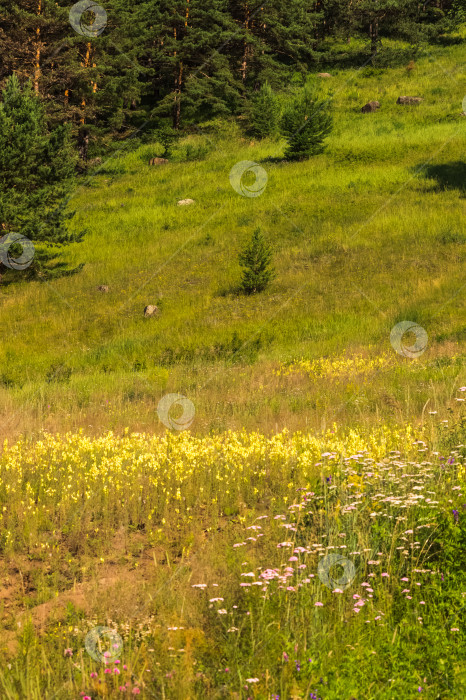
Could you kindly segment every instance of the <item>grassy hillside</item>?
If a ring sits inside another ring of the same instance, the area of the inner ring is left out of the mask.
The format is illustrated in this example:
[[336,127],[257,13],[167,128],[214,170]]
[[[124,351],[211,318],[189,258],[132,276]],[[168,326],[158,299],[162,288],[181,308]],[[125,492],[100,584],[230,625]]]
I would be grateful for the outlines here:
[[[134,696],[164,700],[291,700],[309,698],[321,700],[456,700],[466,695],[466,524],[465,221],[465,43],[428,49],[409,72],[405,67],[335,71],[318,84],[324,95],[333,96],[335,127],[324,154],[299,164],[280,161],[284,142],[248,140],[237,123],[207,124],[175,146],[170,163],[149,168],[148,159],[162,152],[155,142],[128,151],[127,144],[79,185],[69,204],[76,212],[71,226],[88,235],[68,252],[70,264],[86,263],[80,274],[48,283],[1,285],[0,459],[0,696],[9,700],[93,700]],[[238,294],[238,254],[258,225],[273,248],[276,278],[266,292],[249,296]],[[166,430],[157,413],[159,399],[172,391],[188,396],[196,410],[190,431]],[[268,178],[261,196],[241,197],[229,183],[231,167],[244,159],[261,164]],[[413,321],[425,329],[429,341],[416,358],[397,354],[389,338],[395,323]],[[396,105],[399,95],[422,96],[419,106]],[[360,113],[369,99],[382,103],[376,114]],[[144,319],[147,304],[157,304],[161,315]],[[196,200],[191,206],[176,206],[185,197]]]
[[[452,398],[461,379],[464,351],[465,166],[464,161],[465,120],[461,115],[465,87],[465,45],[432,49],[417,61],[415,68],[341,70],[320,82],[322,93],[333,96],[335,124],[326,153],[303,163],[276,162],[284,143],[245,139],[234,124],[224,126],[221,135],[204,131],[180,144],[168,166],[148,167],[148,158],[160,153],[156,143],[124,155],[124,148],[78,188],[69,205],[77,211],[72,226],[89,230],[84,242],[73,250],[73,262],[87,263],[79,275],[51,283],[4,287],[0,293],[0,309],[3,331],[1,374],[2,433],[11,434],[38,428],[161,428],[154,410],[161,395],[169,390],[186,394],[196,405],[194,432],[243,426],[270,430],[307,425],[316,428],[337,422],[419,419],[423,410],[437,410]],[[236,256],[257,225],[273,246],[277,279],[266,293],[248,298],[232,293],[241,273]],[[282,373],[281,367],[297,359],[338,358],[356,355],[368,359],[364,374],[349,369],[320,377]],[[393,324],[407,319],[424,326],[430,342],[419,359],[402,358],[393,351],[389,339]],[[229,170],[240,160],[257,161],[267,171],[267,185],[261,196],[250,198],[236,194],[229,182]],[[186,145],[210,151],[201,162],[185,162]],[[424,97],[419,106],[396,105],[397,96],[406,94]],[[143,308],[153,302],[162,309],[159,319],[143,319]],[[377,114],[361,114],[360,107],[373,98],[382,104]],[[178,208],[178,199],[193,198],[196,204]],[[95,287],[108,283],[111,292],[102,295]],[[383,371],[370,370],[384,356]]]

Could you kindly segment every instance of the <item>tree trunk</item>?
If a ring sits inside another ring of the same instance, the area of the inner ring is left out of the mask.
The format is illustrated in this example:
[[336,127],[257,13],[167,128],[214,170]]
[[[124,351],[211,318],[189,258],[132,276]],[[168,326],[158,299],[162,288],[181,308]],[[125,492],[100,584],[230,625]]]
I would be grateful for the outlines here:
[[181,61],[179,64],[178,73],[175,79],[175,90],[173,112],[173,116],[172,121],[174,129],[178,130],[180,126],[181,106],[181,92],[183,69],[183,65]]
[[[82,65],[86,68],[89,66],[90,57],[91,49],[91,44],[89,41],[87,44],[86,50],[86,54],[84,62]],[[81,103],[82,111],[82,116],[80,120],[80,124],[84,125],[85,121],[85,112],[86,102],[84,98],[83,98]]]
[[376,18],[371,22],[370,27],[371,51],[372,57],[372,61],[374,64],[374,60],[377,53],[378,47],[378,19]]
[[[244,83],[246,78],[248,57],[249,53],[249,46],[246,38],[244,44],[243,57],[241,69],[242,81]],[[244,25],[246,30],[250,29],[249,28],[250,14],[248,5],[246,5],[246,13]]]
[[[40,29],[39,25],[36,29],[35,59],[34,74],[34,91],[37,96],[39,93],[39,82],[41,73],[40,68],[41,46]],[[41,13],[41,0],[38,0],[38,4],[37,13],[38,17]]]
[[89,142],[89,133],[87,128],[80,128],[78,136],[78,148],[81,160],[87,161],[88,148]]

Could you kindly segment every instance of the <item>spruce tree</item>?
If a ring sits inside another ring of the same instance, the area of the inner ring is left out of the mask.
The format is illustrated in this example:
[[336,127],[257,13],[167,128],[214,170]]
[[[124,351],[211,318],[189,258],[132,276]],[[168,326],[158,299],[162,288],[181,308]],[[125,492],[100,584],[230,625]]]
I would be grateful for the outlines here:
[[248,295],[263,291],[269,284],[275,276],[274,270],[271,264],[272,254],[271,249],[264,239],[259,227],[253,233],[250,241],[240,254],[239,259],[240,265],[243,269],[242,278],[240,285],[241,291]]
[[328,101],[318,98],[313,88],[307,87],[299,95],[292,100],[290,105],[286,108],[281,121],[281,132],[287,139],[287,146],[284,157],[289,160],[302,160],[322,152],[324,148],[324,140],[330,134],[333,124],[333,120]]
[[27,276],[49,277],[75,272],[60,261],[52,262],[62,246],[80,239],[83,235],[72,235],[67,232],[66,222],[70,215],[63,213],[76,163],[76,157],[71,147],[69,137],[69,127],[61,125],[50,131],[47,127],[44,110],[30,83],[22,89],[16,74],[9,78],[3,92],[0,107],[0,230],[2,241],[0,253],[3,267],[10,268],[5,262],[9,244],[20,236],[32,242],[35,249],[34,260],[23,273]]
[[249,129],[252,135],[261,138],[277,135],[280,112],[280,107],[277,99],[270,85],[266,81],[261,87],[259,91],[251,100],[248,117],[249,125]]

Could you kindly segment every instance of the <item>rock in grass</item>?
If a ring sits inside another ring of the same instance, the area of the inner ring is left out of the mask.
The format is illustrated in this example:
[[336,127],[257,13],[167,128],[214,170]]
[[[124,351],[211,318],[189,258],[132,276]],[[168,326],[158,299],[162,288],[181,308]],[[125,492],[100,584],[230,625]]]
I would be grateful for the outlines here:
[[180,206],[189,205],[194,203],[196,201],[192,199],[186,199],[180,200],[177,202],[178,206]]
[[325,73],[318,73],[318,76],[324,78],[330,78],[332,77],[331,74],[327,73],[323,72]]
[[98,291],[99,291],[103,293],[108,293],[109,291],[109,286],[105,285],[100,285],[97,287]]
[[361,112],[366,113],[378,111],[376,110],[380,108],[380,103],[377,101],[371,101],[367,103],[362,107]]
[[397,104],[406,105],[414,104],[418,104],[423,101],[423,98],[419,97],[407,96],[399,96],[397,100]]
[[165,158],[157,157],[153,158],[152,158],[149,160],[149,164],[150,166],[155,165],[165,164],[169,162],[169,160]]
[[156,316],[160,314],[160,311],[158,307],[154,305],[147,305],[144,310],[144,316],[147,317],[151,317]]

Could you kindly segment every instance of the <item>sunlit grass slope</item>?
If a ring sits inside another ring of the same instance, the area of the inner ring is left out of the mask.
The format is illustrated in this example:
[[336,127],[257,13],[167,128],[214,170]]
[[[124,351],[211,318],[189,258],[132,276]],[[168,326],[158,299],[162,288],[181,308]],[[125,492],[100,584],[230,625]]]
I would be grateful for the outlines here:
[[[465,117],[461,115],[465,86],[465,48],[461,45],[432,48],[418,59],[415,68],[340,70],[319,84],[324,95],[333,95],[335,126],[325,153],[302,163],[278,162],[284,143],[249,140],[231,123],[218,134],[203,128],[184,143],[209,149],[203,161],[183,163],[183,142],[169,165],[148,167],[148,158],[160,152],[156,143],[127,154],[124,147],[77,190],[69,205],[76,211],[72,227],[89,231],[84,241],[70,252],[73,263],[86,262],[81,274],[51,283],[3,287],[0,293],[2,332],[0,388],[4,435],[41,428],[158,429],[157,402],[167,390],[188,395],[197,408],[193,431],[245,427],[267,430],[359,421],[420,419],[422,412],[445,406],[463,381],[465,322],[464,304],[465,216]],[[257,225],[272,245],[277,278],[265,293],[249,297],[233,294],[241,272],[236,257]],[[430,342],[417,360],[396,355],[389,341],[391,328],[404,319],[424,326]],[[243,197],[230,186],[229,171],[240,160],[258,161],[267,172],[267,186],[259,197]],[[321,377],[282,372],[289,362],[322,358],[349,359],[347,372]],[[145,304],[157,304],[162,312],[156,320],[142,317]],[[422,96],[418,106],[396,105],[398,95]],[[382,104],[375,114],[361,114],[360,107],[373,98]],[[352,356],[367,358],[367,372],[355,371]],[[176,206],[183,197],[196,200],[192,206]],[[99,284],[110,285],[108,295],[96,291]]]

